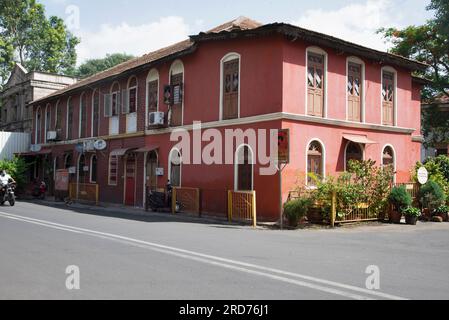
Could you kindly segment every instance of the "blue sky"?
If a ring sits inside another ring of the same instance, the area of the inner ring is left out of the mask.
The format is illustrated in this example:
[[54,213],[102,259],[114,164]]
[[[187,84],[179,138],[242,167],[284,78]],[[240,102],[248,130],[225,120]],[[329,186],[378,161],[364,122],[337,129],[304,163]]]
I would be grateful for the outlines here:
[[387,46],[375,31],[379,28],[385,26],[401,27],[412,24],[416,25],[421,24],[433,14],[425,9],[430,0],[350,0],[342,1],[322,0],[318,1],[288,0],[269,1],[257,0],[240,0],[214,1],[194,0],[186,1],[110,0],[39,0],[44,4],[49,15],[57,15],[65,19],[72,31],[81,38],[82,42],[78,48],[79,62],[92,58],[103,57],[106,53],[123,52],[140,55],[184,39],[189,35],[197,33],[243,15],[264,23],[275,22],[288,22],[299,26],[333,35],[337,37],[377,49],[386,50]]

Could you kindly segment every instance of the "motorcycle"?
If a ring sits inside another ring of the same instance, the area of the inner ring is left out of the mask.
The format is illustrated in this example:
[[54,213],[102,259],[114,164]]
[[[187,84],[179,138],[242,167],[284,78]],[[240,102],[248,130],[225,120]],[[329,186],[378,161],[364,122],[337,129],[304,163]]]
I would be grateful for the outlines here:
[[[150,209],[155,212],[159,210],[171,210],[172,204],[172,186],[168,183],[166,188],[167,190],[166,194],[165,192],[149,191],[148,196],[147,204]],[[177,201],[175,211],[178,212],[180,211],[182,207],[181,203]]]
[[45,199],[45,196],[47,189],[46,183],[43,181],[39,182],[41,183],[35,185],[33,192],[33,197],[36,198],[43,200]]
[[2,185],[1,190],[1,196],[0,205],[4,205],[6,201],[8,201],[11,207],[15,205],[15,192],[16,184],[12,182],[8,182],[6,185]]

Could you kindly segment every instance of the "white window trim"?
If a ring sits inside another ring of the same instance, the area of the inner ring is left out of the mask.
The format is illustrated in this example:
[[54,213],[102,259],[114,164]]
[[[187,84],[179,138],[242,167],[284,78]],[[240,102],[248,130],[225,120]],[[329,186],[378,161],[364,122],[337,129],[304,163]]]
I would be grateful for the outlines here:
[[382,168],[383,166],[383,156],[384,152],[387,147],[391,148],[391,149],[393,153],[393,167],[394,171],[393,178],[393,182],[396,183],[396,179],[397,163],[397,154],[395,148],[390,144],[385,144],[381,150],[381,158],[380,156],[381,161],[380,161]]
[[182,163],[183,163],[182,159],[182,155],[179,149],[175,147],[173,147],[170,152],[169,154],[168,161],[168,171],[167,176],[168,174],[168,179],[172,184],[171,177],[171,172],[172,160],[171,162],[172,157],[172,153],[176,151],[180,156],[180,168],[179,187],[183,186],[182,185]]
[[349,67],[349,63],[353,63],[361,65],[361,91],[360,95],[361,121],[363,123],[365,123],[366,119],[366,76],[365,65],[364,61],[357,57],[353,56],[349,56],[346,60],[346,86],[345,91],[346,89],[346,121],[349,121],[348,118],[348,82]]
[[180,73],[182,73],[183,77],[182,84],[182,91],[183,89],[182,96],[182,107],[181,126],[184,125],[184,111],[185,91],[185,71],[183,63],[181,60],[177,59],[171,65],[169,71],[169,83],[171,86],[171,79],[172,75],[176,75]]
[[[82,102],[85,95],[85,92],[84,92],[80,95],[79,108],[79,121],[78,134],[78,138],[83,138],[81,137],[82,121],[82,113],[83,111]],[[84,106],[85,109],[88,106]],[[87,113],[86,114],[87,116]],[[86,135],[87,137],[87,134]]]
[[60,100],[58,99],[55,105],[55,114],[54,125],[55,131],[57,131],[58,121],[60,121],[60,119],[58,119],[58,113],[60,106]]
[[[47,143],[47,120],[49,112],[51,112],[51,106],[49,103],[48,103],[45,108],[44,131],[44,143]],[[51,113],[50,114],[49,122],[51,123]]]
[[250,145],[248,144],[243,144],[239,145],[235,152],[234,157],[234,191],[236,192],[240,191],[238,189],[238,167],[239,163],[238,159],[240,150],[241,149],[247,146],[250,152],[251,160],[250,159],[251,167],[251,173],[252,171],[251,178],[251,190],[254,190],[254,169],[255,165],[254,152]]
[[304,115],[308,115],[307,105],[308,101],[308,54],[309,52],[325,56],[324,57],[324,79],[323,83],[324,87],[323,93],[324,95],[323,118],[328,118],[328,55],[326,51],[318,47],[314,46],[310,46],[306,48],[305,60],[305,64],[306,68],[305,69],[305,106]]
[[220,61],[220,91],[219,112],[219,120],[222,121],[223,119],[223,100],[224,94],[223,90],[224,82],[223,84],[224,67],[224,63],[237,59],[239,60],[239,78],[238,99],[238,118],[240,118],[240,111],[241,83],[242,85],[241,76],[241,56],[239,53],[235,52],[230,52],[225,55]]
[[390,66],[385,66],[381,68],[380,93],[380,113],[381,117],[380,120],[380,124],[383,125],[383,99],[382,95],[383,81],[383,72],[386,71],[394,74],[394,91],[393,112],[393,118],[394,116],[393,126],[397,126],[397,113],[398,105],[397,103],[398,99],[397,92],[398,82],[397,70]]
[[145,102],[146,100],[145,107],[145,127],[149,126],[148,120],[149,122],[149,101],[148,97],[149,91],[149,83],[153,81],[158,81],[157,103],[157,107],[156,110],[159,111],[159,104],[160,86],[159,73],[157,69],[153,68],[149,72],[146,79],[146,93]]
[[324,180],[326,177],[326,151],[325,146],[321,139],[317,138],[313,138],[308,141],[308,142],[306,146],[305,155],[305,163],[306,169],[305,173],[306,173],[305,185],[308,186],[308,154],[309,148],[312,142],[316,141],[316,142],[320,143],[322,150],[322,170],[323,174],[322,175]]
[[[356,142],[348,141],[347,142],[344,149],[344,170],[346,173],[347,169],[347,149],[350,143],[354,143]],[[365,146],[363,144],[357,143],[360,147],[362,152],[362,159],[364,162],[366,158],[366,154]]]
[[[68,137],[69,131],[69,114],[69,110],[70,104],[72,97],[69,97],[67,101],[66,108],[66,140],[69,140],[69,135]],[[73,132],[73,123],[72,125],[72,134]]]
[[94,128],[94,102],[95,96],[97,93],[99,98],[98,109],[98,116],[99,114],[97,126],[98,130],[98,136],[100,132],[100,93],[99,89],[94,89],[92,94],[91,101],[91,137],[95,137],[93,136]]
[[43,115],[41,115],[41,109],[42,109],[39,105],[36,110],[35,127],[35,143],[36,145],[39,144],[38,133],[39,131],[39,139],[40,137],[41,127],[40,129],[41,121],[43,121],[39,118]]
[[[120,121],[121,105],[121,101],[119,101],[118,96],[118,95],[121,91],[121,87],[119,82],[115,81],[111,86],[110,90],[111,98],[111,117],[107,117],[109,118],[109,126],[108,131],[109,135],[116,135],[120,134]],[[118,130],[116,134],[111,134],[111,126],[112,128],[111,122],[112,124],[113,119],[117,119],[117,122]],[[112,105],[113,97],[114,93],[116,96],[116,110],[117,114],[113,115],[112,111],[113,111]],[[112,91],[116,83],[118,86],[118,91]]]
[[[136,91],[135,104],[135,109],[137,109],[133,112],[130,112],[126,114],[126,133],[132,133],[137,132],[137,128],[138,120],[137,122],[138,110],[138,80],[137,76],[131,76],[128,81],[127,87],[128,97],[128,110],[130,107],[130,91],[133,89],[137,90]],[[135,130],[131,131],[128,131],[128,126],[129,116],[132,115],[136,117],[136,126]],[[136,82],[136,86],[129,87],[130,82],[134,78]]]
[[118,176],[119,166],[119,157],[117,156],[115,156],[117,160],[116,180],[116,182],[115,183],[111,183],[111,158],[115,155],[109,155],[108,162],[108,186],[116,186],[118,185],[118,181],[119,175]]
[[[96,185],[97,181],[93,181],[92,178],[92,173],[93,171],[92,172],[93,165],[92,167],[93,158],[95,157],[97,160],[97,169],[98,167],[98,157],[94,154],[90,157],[89,166],[89,179],[90,183],[95,183]],[[97,171],[97,179],[98,177],[98,169]]]

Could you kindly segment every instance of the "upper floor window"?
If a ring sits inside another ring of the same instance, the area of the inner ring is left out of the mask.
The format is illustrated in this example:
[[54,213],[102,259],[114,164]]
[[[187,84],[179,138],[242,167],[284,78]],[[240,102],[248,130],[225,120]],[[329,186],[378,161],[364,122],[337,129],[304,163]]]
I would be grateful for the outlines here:
[[99,136],[99,131],[100,119],[99,115],[100,111],[100,93],[98,89],[97,89],[93,91],[92,102],[92,116],[91,137],[95,137]]
[[159,103],[159,75],[157,70],[153,69],[149,72],[147,79],[147,94],[148,108],[148,112],[156,112],[158,111]]
[[36,111],[35,130],[35,144],[37,144],[41,143],[41,133],[42,135],[41,129],[42,129],[41,125],[42,119],[41,109],[39,106]]
[[87,97],[84,91],[81,95],[80,100],[80,105],[79,124],[79,138],[83,138],[87,137]]
[[221,118],[225,120],[228,119],[234,119],[239,117],[240,99],[240,55],[235,53],[230,53],[224,57],[221,61],[221,99],[220,103],[221,107]]
[[104,101],[105,117],[109,117],[109,135],[115,135],[119,133],[119,118],[118,116],[120,103],[121,101],[120,86],[116,81],[111,87],[110,93],[104,95]]
[[395,104],[396,96],[395,98],[396,92],[396,76],[394,71],[384,70],[383,68],[382,73],[382,124],[391,126],[395,124]]
[[62,128],[62,109],[60,106],[60,101],[58,100],[55,107],[55,129],[58,133],[59,135]]
[[325,96],[326,64],[326,55],[323,53],[319,53],[311,50],[307,50],[307,114],[313,116],[317,116],[321,117],[324,116],[325,102]]
[[45,111],[45,126],[44,137],[44,141],[47,142],[47,134],[49,130],[50,132],[51,124],[51,105],[49,104],[47,104]]
[[172,94],[170,110],[169,114],[170,126],[181,126],[183,123],[183,107],[184,85],[183,83],[184,79],[184,67],[181,61],[177,59],[172,65],[170,69],[170,86],[172,91],[171,94]]
[[361,64],[350,61],[348,61],[347,70],[347,113],[348,111],[347,119],[350,121],[355,121],[359,122],[362,121],[362,105],[363,85],[364,81],[362,74],[363,65]]
[[67,140],[71,140],[73,138],[72,133],[73,135],[73,100],[70,96],[67,102],[67,113],[66,120],[67,118],[66,129],[66,136]]
[[307,185],[312,186],[316,186],[316,179],[324,177],[324,153],[322,145],[319,141],[315,140],[309,144],[307,152]]
[[126,92],[125,90],[123,97],[122,112],[126,114],[129,113],[135,113],[137,110],[137,77],[133,77],[129,80],[128,84],[128,88]]

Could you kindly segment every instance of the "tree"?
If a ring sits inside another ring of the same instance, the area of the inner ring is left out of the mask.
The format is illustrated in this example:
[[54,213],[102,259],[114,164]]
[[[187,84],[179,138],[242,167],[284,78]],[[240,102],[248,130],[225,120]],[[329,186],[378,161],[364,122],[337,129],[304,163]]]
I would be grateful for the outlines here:
[[14,50],[12,44],[10,43],[0,35],[0,92],[2,89],[2,84],[5,83],[9,75],[10,71],[13,68],[14,64]]
[[[67,29],[62,19],[53,16],[47,19],[44,6],[36,2],[36,0],[2,0],[2,4],[0,7],[0,38],[12,49],[14,60],[20,63],[29,70],[68,74],[73,73],[76,62],[76,54],[75,47],[79,43],[79,39],[72,35]],[[12,70],[9,57],[4,61],[0,59],[0,70],[9,72]],[[6,79],[2,77],[2,85]]]
[[81,78],[88,77],[96,73],[103,71],[121,63],[130,60],[134,56],[123,53],[115,53],[113,54],[107,54],[105,58],[99,59],[92,59],[88,60],[84,63],[76,70],[75,75]]
[[426,71],[419,74],[433,81],[432,85],[426,87],[423,93],[423,100],[431,100],[437,96],[443,94],[449,96],[449,2],[446,0],[433,0],[426,10],[435,10],[435,18],[428,21],[424,25],[418,26],[409,26],[403,29],[391,28],[384,28],[378,31],[393,45],[391,52],[429,64],[430,68]]

